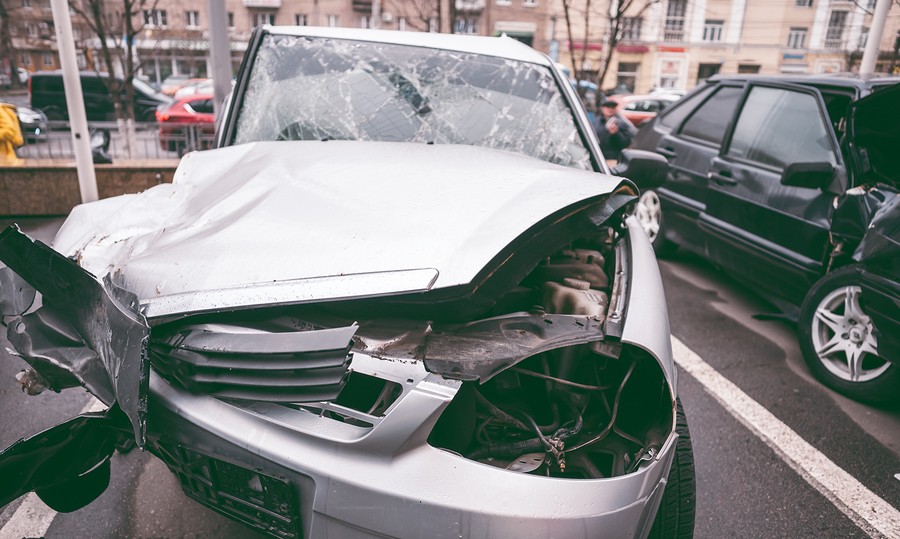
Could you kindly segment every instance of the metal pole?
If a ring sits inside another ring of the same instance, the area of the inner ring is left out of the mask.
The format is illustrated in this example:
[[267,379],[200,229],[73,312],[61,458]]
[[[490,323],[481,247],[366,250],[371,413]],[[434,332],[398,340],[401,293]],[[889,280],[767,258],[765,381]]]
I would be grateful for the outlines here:
[[880,44],[884,29],[885,24],[892,0],[877,0],[875,11],[873,15],[872,24],[867,37],[867,41],[860,67],[860,74],[865,75],[874,73]]
[[210,55],[214,92],[214,107],[216,118],[220,117],[225,99],[231,90],[232,70],[230,47],[227,26],[227,18],[224,0],[207,0],[209,16],[210,46]]
[[89,134],[81,84],[81,79],[77,63],[71,22],[67,0],[51,0],[51,5],[62,72],[71,133],[72,137],[82,203],[92,202],[99,199],[98,191],[92,157]]

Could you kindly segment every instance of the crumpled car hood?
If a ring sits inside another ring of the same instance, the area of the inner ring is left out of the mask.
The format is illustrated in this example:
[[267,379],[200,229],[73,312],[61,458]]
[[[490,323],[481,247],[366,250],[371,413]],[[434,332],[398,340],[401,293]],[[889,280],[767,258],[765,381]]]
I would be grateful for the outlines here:
[[277,303],[374,296],[436,289],[468,283],[505,247],[539,221],[576,203],[609,194],[621,183],[621,179],[559,166],[511,153],[477,147],[373,142],[307,141],[303,142],[261,142],[190,154],[182,160],[172,184],[163,184],[140,194],[113,198],[75,208],[54,241],[54,248],[100,278],[108,275],[115,285],[138,295],[148,317]]

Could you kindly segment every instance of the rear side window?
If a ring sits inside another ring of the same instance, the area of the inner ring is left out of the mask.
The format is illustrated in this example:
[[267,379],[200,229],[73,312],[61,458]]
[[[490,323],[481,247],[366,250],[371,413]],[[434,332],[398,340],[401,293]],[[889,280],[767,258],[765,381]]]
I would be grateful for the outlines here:
[[737,122],[728,152],[728,156],[746,159],[779,169],[791,163],[810,162],[827,162],[835,164],[836,160],[826,122],[821,113],[816,99],[813,95],[801,92],[775,88],[755,87],[751,91]]
[[732,118],[743,89],[738,87],[721,87],[691,115],[682,128],[681,134],[690,137],[710,142],[719,145],[724,137],[728,124]]
[[99,77],[82,77],[82,88],[85,93],[96,95],[105,95],[109,93],[105,84]]
[[662,126],[674,129],[678,127],[682,122],[694,109],[701,102],[717,87],[713,85],[710,85],[694,94],[686,97],[675,104],[661,117],[659,122]]
[[214,108],[213,101],[209,99],[203,100],[198,100],[190,102],[189,105],[195,112],[200,113],[212,114],[214,112]]

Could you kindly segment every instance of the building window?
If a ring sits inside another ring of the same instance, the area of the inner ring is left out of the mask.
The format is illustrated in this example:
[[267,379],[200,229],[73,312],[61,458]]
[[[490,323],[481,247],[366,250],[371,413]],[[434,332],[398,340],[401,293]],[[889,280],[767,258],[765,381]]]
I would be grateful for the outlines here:
[[511,4],[511,0],[496,0],[496,4],[499,6],[510,6]]
[[22,0],[22,4],[23,8],[27,9],[31,9],[32,8],[32,4],[31,0]]
[[760,70],[760,65],[756,64],[738,64],[738,74],[758,74]]
[[398,29],[400,31],[406,31],[407,29],[407,19],[404,17],[399,17],[397,21]]
[[308,15],[306,14],[295,14],[294,19],[294,24],[297,26],[307,26],[308,24]]
[[813,0],[795,0],[795,5],[798,7],[812,7],[813,3]]
[[536,7],[538,3],[537,0],[523,0],[523,5],[527,7]]
[[807,35],[807,28],[803,27],[791,27],[789,33],[787,47],[794,49],[801,49],[805,47],[805,42]]
[[722,64],[716,63],[700,63],[698,69],[698,77],[697,75],[698,82],[702,81],[719,73]]
[[720,42],[722,39],[722,35],[724,24],[724,20],[706,20],[703,29],[703,41],[710,42]]
[[617,80],[616,87],[619,88],[624,86],[629,92],[633,92],[638,74],[640,64],[636,62],[619,62],[617,68]]
[[834,50],[843,48],[843,35],[846,24],[847,16],[848,11],[832,11],[826,32],[825,43],[825,48]]
[[867,41],[869,30],[869,26],[863,26],[860,33],[857,44],[857,49],[860,50],[865,49]]
[[668,0],[664,32],[664,41],[669,42],[680,42],[684,40],[685,15],[686,9],[686,0]]
[[333,15],[327,15],[327,26],[330,27],[337,27],[339,22],[338,15],[337,15],[331,14]]
[[41,56],[43,56],[43,65],[46,67],[52,67],[54,64],[53,59],[53,55],[50,53],[45,53]]
[[23,52],[22,54],[21,52],[19,64],[22,66],[30,66],[31,64],[31,59],[29,54]]
[[455,26],[455,33],[460,34],[477,34],[477,18],[457,18]]
[[438,32],[439,30],[436,17],[431,17],[428,22],[428,32]]
[[227,26],[230,28],[234,28],[234,12],[227,12]]
[[360,16],[360,28],[367,29],[371,27],[371,20],[369,16],[363,15],[364,16]]
[[638,17],[623,17],[621,28],[621,40],[630,41],[637,41],[641,39],[642,22],[642,18]]
[[253,15],[253,26],[271,25],[275,25],[275,13],[269,12],[258,12]]
[[200,26],[199,11],[195,10],[190,10],[185,12],[186,27],[191,28],[197,28]]
[[33,38],[38,36],[38,29],[36,25],[32,23],[26,23],[26,32],[28,36]]
[[149,27],[167,27],[167,10],[160,10],[154,9],[152,10],[143,10],[143,16],[144,24]]

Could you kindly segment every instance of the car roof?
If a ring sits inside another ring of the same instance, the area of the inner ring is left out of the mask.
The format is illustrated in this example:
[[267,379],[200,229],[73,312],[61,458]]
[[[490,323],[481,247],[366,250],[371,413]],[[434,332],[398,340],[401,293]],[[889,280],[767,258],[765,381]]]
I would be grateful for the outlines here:
[[854,88],[860,91],[864,92],[876,86],[900,83],[900,77],[877,74],[863,76],[855,73],[841,73],[837,74],[801,75],[716,75],[707,79],[711,82],[724,81],[746,81],[780,83],[790,83],[819,86],[828,86]]
[[493,37],[422,32],[410,32],[383,30],[328,27],[290,26],[267,26],[263,29],[273,34],[332,38],[346,40],[386,43],[422,47],[486,55],[549,66],[552,64],[548,57],[525,44],[507,36]]

